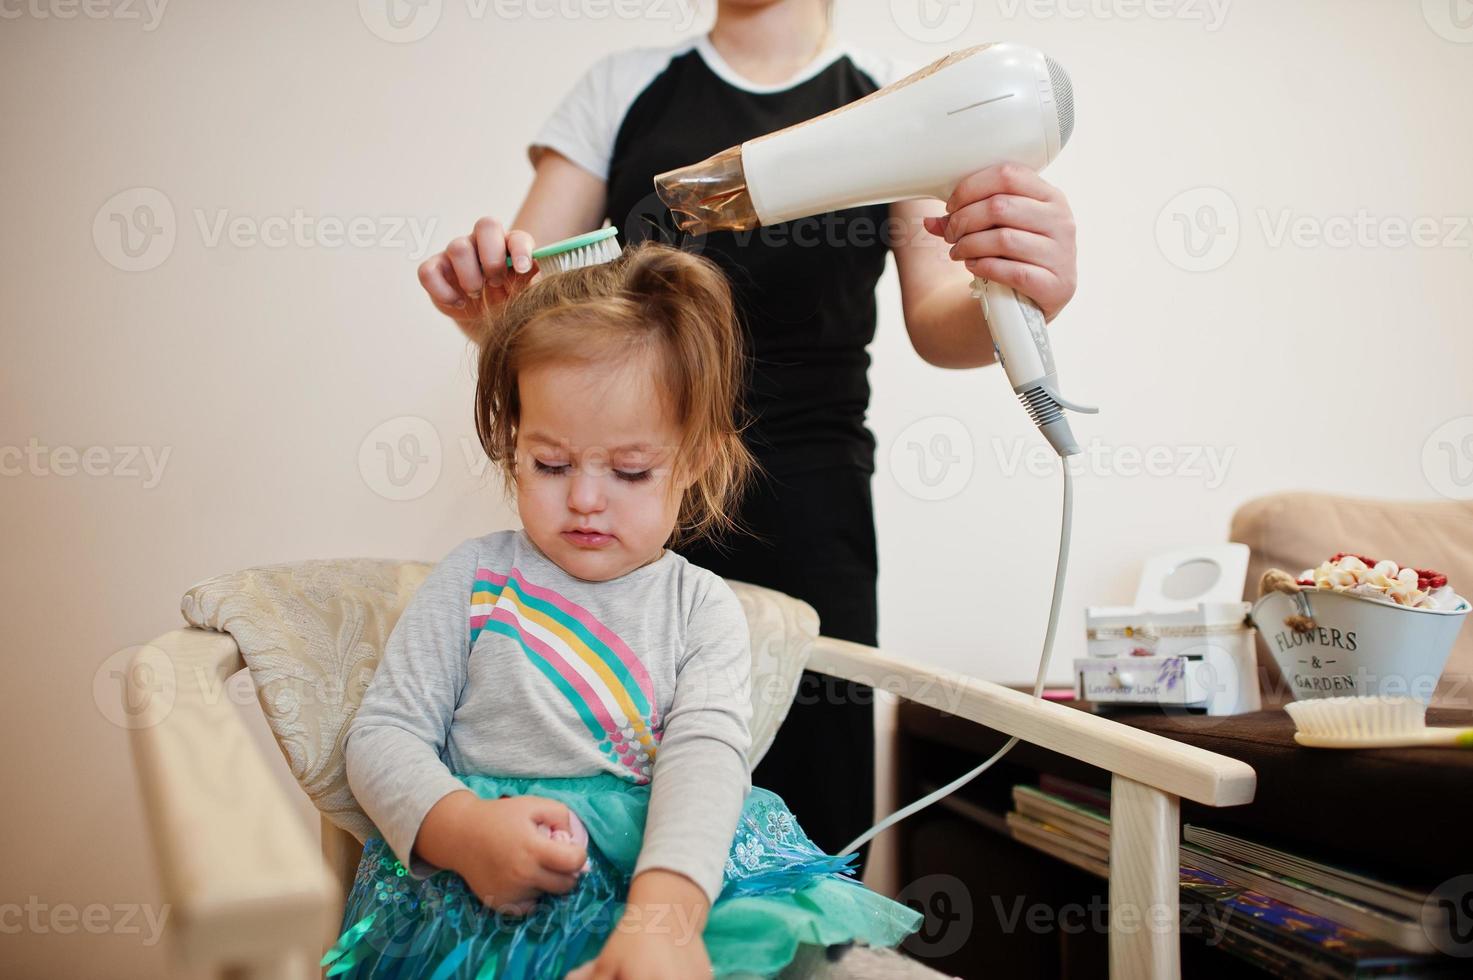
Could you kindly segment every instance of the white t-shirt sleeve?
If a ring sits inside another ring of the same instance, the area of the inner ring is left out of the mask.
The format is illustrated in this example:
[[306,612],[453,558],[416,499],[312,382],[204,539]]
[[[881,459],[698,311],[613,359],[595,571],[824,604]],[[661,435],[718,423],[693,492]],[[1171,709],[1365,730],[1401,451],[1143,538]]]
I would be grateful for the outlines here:
[[535,168],[545,149],[553,149],[597,177],[607,180],[615,142],[624,118],[632,104],[667,65],[680,48],[639,48],[610,54],[599,60],[581,76],[543,124],[528,147],[528,156]]
[[623,115],[616,116],[610,97],[615,55],[601,59],[585,72],[545,121],[528,148],[528,156],[535,168],[545,148],[553,149],[596,176],[607,180],[614,140]]

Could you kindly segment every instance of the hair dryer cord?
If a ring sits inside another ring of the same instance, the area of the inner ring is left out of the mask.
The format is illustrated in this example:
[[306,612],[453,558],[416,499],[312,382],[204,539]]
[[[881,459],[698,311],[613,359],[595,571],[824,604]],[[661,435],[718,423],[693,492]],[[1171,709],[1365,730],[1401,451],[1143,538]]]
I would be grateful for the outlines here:
[[[1072,524],[1072,476],[1067,459],[1061,459],[1063,478],[1062,516],[1058,555],[1048,623],[1033,693],[1034,698],[1041,698],[1054,643],[1066,574]],[[922,798],[893,813],[855,839],[841,851],[841,855],[850,854],[880,833],[902,820],[956,791],[987,770],[1008,752],[1019,740],[1014,735],[994,754],[971,771]]]

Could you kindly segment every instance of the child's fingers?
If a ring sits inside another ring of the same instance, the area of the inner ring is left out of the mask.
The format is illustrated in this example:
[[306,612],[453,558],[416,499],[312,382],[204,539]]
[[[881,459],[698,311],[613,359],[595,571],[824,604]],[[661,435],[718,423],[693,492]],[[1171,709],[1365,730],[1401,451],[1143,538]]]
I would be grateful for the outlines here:
[[512,259],[514,271],[519,274],[531,273],[533,261],[530,254],[535,249],[535,242],[530,233],[520,230],[512,230],[507,237],[507,248]]
[[559,873],[543,869],[535,875],[532,883],[539,891],[551,894],[564,894],[570,891],[576,886],[578,879],[576,875]]
[[545,824],[555,830],[570,830],[570,809],[566,804],[550,799],[541,797],[527,796],[528,812],[534,822]]
[[581,869],[587,859],[586,847],[572,842],[565,842],[543,837],[532,842],[534,856],[543,869],[556,873],[572,875]]

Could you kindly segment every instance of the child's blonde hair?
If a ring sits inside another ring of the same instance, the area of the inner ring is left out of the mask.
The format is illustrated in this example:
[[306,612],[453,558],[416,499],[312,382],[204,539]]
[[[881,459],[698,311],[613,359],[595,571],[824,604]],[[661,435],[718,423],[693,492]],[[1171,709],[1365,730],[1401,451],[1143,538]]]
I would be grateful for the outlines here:
[[613,262],[546,276],[488,314],[482,332],[475,408],[478,437],[490,460],[500,468],[508,495],[516,492],[516,439],[520,423],[518,372],[543,363],[565,361],[619,365],[638,355],[656,356],[658,385],[682,434],[670,477],[693,479],[682,498],[672,541],[677,544],[740,528],[732,514],[742,491],[755,474],[756,461],[741,439],[743,345],[727,280],[718,267],[704,259],[661,244],[645,243],[628,248]]

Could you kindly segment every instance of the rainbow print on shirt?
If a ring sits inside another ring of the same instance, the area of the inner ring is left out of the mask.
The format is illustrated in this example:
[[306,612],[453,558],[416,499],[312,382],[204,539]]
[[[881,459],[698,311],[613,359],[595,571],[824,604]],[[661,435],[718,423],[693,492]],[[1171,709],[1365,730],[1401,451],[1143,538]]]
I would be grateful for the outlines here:
[[473,583],[469,623],[471,648],[483,631],[490,630],[516,640],[533,665],[566,697],[609,760],[629,773],[637,783],[649,783],[662,732],[649,671],[627,645],[585,608],[554,591],[530,583],[516,567],[507,576],[479,567]]

